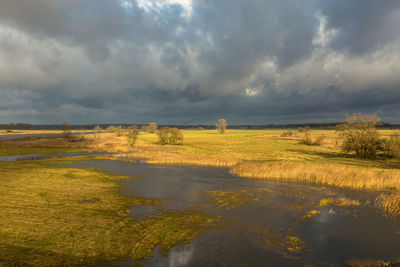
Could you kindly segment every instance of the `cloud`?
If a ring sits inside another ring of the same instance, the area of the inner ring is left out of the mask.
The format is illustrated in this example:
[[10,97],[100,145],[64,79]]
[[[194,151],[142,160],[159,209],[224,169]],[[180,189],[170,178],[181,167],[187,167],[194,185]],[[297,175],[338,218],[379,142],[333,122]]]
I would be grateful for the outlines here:
[[361,111],[370,113],[377,112],[385,119],[398,122],[400,94],[400,29],[392,25],[399,25],[400,5],[399,1],[346,0],[310,1],[306,3],[287,0],[253,0],[249,1],[231,0],[171,0],[167,1],[149,0],[134,1],[80,0],[55,0],[19,1],[5,0],[0,2],[0,122],[23,121],[37,123],[59,123],[66,120],[75,123],[144,123],[155,120],[161,123],[212,123],[224,115],[231,123],[258,124],[315,121],[340,120],[348,113]]

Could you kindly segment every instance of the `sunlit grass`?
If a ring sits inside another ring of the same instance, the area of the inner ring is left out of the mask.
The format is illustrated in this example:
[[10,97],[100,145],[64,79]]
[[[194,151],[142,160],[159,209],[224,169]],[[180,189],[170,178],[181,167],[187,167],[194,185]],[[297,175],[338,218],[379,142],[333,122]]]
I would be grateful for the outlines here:
[[400,217],[400,195],[399,191],[394,193],[385,193],[380,195],[377,200],[377,204],[387,213],[392,216],[396,217]]

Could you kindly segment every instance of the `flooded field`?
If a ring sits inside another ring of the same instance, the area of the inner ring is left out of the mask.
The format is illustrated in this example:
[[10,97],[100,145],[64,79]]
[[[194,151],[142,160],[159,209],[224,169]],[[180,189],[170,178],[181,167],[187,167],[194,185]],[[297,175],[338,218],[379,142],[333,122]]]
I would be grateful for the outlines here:
[[195,167],[168,165],[151,165],[141,162],[130,162],[101,160],[73,163],[72,167],[86,168],[90,167],[99,168],[103,171],[133,177],[119,182],[121,186],[120,193],[126,196],[150,198],[161,201],[162,205],[153,206],[149,205],[133,207],[128,214],[137,220],[149,219],[168,212],[176,214],[196,212],[222,218],[217,224],[190,242],[174,246],[168,251],[157,248],[153,251],[153,257],[137,262],[126,259],[104,264],[122,266],[138,263],[150,266],[337,266],[343,266],[345,261],[356,258],[362,259],[369,258],[391,260],[400,257],[400,220],[383,216],[381,211],[375,207],[375,199],[379,192],[351,190],[294,183],[285,183],[245,179],[230,174],[228,169],[211,167]]

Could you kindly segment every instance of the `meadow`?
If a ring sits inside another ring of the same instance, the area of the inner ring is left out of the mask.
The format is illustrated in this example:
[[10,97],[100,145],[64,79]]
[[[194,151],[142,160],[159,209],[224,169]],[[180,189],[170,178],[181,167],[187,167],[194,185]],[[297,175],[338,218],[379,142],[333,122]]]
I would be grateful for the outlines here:
[[[128,207],[139,205],[162,205],[162,200],[123,197],[118,194],[119,187],[115,181],[126,177],[103,173],[99,170],[70,168],[64,165],[69,161],[77,160],[66,158],[61,163],[56,159],[47,159],[36,161],[0,162],[0,264],[31,265],[64,265],[79,264],[94,265],[126,257],[140,259],[151,256],[155,246],[167,251],[176,244],[189,241],[219,222],[219,218],[193,211],[160,214],[157,219],[131,219]],[[159,145],[157,134],[141,132],[134,147],[129,147],[124,132],[121,136],[107,132],[65,138],[61,136],[43,137],[33,137],[0,141],[0,156],[30,154],[48,154],[74,152],[116,152],[112,155],[90,157],[97,158],[131,160],[146,158],[148,163],[161,164],[183,164],[228,167],[232,173],[245,178],[293,181],[360,189],[384,191],[376,202],[388,215],[399,216],[400,162],[396,159],[359,159],[350,154],[344,154],[340,148],[342,141],[335,130],[310,130],[312,140],[324,134],[325,138],[319,146],[310,146],[298,143],[303,134],[298,132],[291,136],[283,136],[284,130],[228,130],[223,134],[218,134],[216,130],[183,130],[184,139],[181,145]],[[380,135],[388,137],[397,132],[396,130],[379,130]]]

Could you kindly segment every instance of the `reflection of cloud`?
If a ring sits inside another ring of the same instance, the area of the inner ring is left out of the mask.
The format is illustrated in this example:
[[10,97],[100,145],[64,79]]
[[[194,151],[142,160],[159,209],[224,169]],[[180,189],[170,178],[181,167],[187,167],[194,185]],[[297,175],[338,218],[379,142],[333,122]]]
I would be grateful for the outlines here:
[[177,248],[175,247],[170,250],[169,257],[169,266],[171,267],[180,266],[184,266],[189,264],[193,256],[194,252],[194,246],[190,245],[191,246],[187,245],[187,246],[180,247],[179,249],[175,249]]

